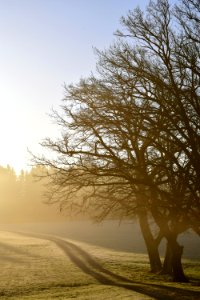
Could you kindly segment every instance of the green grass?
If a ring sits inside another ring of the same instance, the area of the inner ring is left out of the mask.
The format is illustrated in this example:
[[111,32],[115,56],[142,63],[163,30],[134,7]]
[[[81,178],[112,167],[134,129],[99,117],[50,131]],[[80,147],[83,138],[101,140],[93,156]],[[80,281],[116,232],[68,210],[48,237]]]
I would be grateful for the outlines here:
[[119,252],[74,241],[55,239],[53,241],[51,237],[38,238],[7,232],[0,232],[0,263],[1,267],[0,278],[0,299],[20,300],[31,299],[39,300],[42,299],[83,299],[99,300],[116,299],[182,299],[200,299],[200,261],[184,261],[184,267],[187,276],[191,278],[191,282],[187,284],[182,284],[174,283],[166,276],[161,276],[149,273],[148,259],[146,255]]

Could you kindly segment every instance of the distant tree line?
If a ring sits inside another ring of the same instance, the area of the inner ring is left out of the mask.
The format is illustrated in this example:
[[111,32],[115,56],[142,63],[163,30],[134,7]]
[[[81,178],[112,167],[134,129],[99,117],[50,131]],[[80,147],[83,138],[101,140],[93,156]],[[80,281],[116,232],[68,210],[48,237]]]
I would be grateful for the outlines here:
[[53,220],[60,219],[58,212],[57,215],[55,209],[47,207],[44,202],[45,183],[43,182],[36,181],[35,175],[42,173],[42,169],[38,167],[34,167],[29,171],[23,171],[17,176],[14,169],[9,166],[5,167],[0,166],[0,223],[30,222],[41,221]]
[[[61,137],[56,140],[48,138],[41,144],[55,154],[53,156],[33,157],[36,165],[46,167],[49,184],[47,197],[50,203],[57,201],[62,208],[74,211],[88,211],[96,219],[100,221],[110,216],[116,216],[120,218],[138,218],[149,256],[151,271],[172,275],[174,281],[187,282],[181,262],[183,248],[178,241],[178,235],[190,229],[200,235],[200,99],[200,2],[196,0],[181,0],[172,5],[166,0],[150,1],[145,12],[137,8],[121,19],[122,29],[116,32],[117,40],[106,51],[96,50],[97,60],[97,72],[76,84],[65,87],[65,98],[62,104],[62,112],[53,111],[52,117],[61,129]],[[163,237],[167,242],[165,261],[161,263],[158,247]]]

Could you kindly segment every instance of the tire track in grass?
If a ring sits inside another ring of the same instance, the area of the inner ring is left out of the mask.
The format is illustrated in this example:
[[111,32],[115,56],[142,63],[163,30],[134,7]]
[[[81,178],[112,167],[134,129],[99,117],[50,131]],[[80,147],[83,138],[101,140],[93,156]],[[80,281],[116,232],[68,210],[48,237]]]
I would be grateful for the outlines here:
[[15,232],[15,233],[26,236],[31,237],[43,239],[50,241],[56,244],[59,248],[63,250],[65,254],[69,257],[71,261],[85,273],[91,276],[95,279],[101,284],[124,288],[138,293],[146,296],[148,296],[142,299],[148,299],[164,300],[192,300],[200,300],[200,293],[196,291],[183,290],[183,289],[176,287],[168,287],[156,284],[143,283],[137,282],[116,274],[106,269],[101,265],[87,252],[80,247],[73,243],[64,239],[52,236],[48,236],[40,234],[25,233],[19,232]]

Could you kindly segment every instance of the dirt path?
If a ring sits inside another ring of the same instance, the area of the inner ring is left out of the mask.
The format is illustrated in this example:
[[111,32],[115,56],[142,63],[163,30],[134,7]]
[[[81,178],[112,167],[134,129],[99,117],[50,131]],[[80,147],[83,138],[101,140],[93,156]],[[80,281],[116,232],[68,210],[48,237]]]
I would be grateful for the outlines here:
[[30,234],[18,232],[14,232],[24,236],[44,239],[52,242],[56,244],[71,260],[71,261],[85,273],[88,274],[94,278],[101,284],[119,287],[127,289],[145,295],[144,299],[173,300],[177,299],[178,300],[200,299],[200,295],[199,292],[185,290],[174,287],[167,287],[159,285],[142,283],[131,280],[116,274],[106,269],[99,264],[91,255],[76,244],[58,237],[50,236],[39,234]]

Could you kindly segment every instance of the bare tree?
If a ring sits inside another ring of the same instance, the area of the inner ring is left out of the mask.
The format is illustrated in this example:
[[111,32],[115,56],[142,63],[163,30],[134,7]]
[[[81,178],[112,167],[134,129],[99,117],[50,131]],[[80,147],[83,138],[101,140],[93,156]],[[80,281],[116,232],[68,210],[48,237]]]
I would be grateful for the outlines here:
[[[41,158],[35,157],[35,163],[51,167],[49,174],[50,180],[49,201],[56,201],[69,208],[82,208],[95,207],[95,212],[98,212],[97,218],[102,219],[112,212],[122,216],[138,216],[150,259],[152,271],[157,271],[161,269],[158,246],[163,236],[167,239],[168,247],[165,264],[166,269],[172,272],[175,281],[187,281],[182,268],[181,259],[183,248],[176,240],[179,234],[190,228],[198,232],[200,224],[198,219],[200,199],[199,168],[200,154],[199,67],[199,42],[197,37],[199,14],[198,2],[191,0],[189,4],[184,0],[173,9],[166,0],[159,0],[155,2],[151,1],[145,13],[138,9],[131,11],[122,20],[123,30],[117,33],[119,40],[106,51],[97,51],[98,59],[98,76],[82,80],[77,85],[65,86],[66,95],[62,106],[63,114],[54,112],[52,116],[61,127],[62,137],[57,140],[46,139],[42,145],[56,153],[55,159]],[[149,224],[149,218],[153,219],[158,229],[157,235],[153,234]],[[74,196],[82,190],[84,195],[81,200],[75,200]],[[184,13],[183,7],[187,7],[187,13]],[[189,10],[193,14],[190,19]]]

